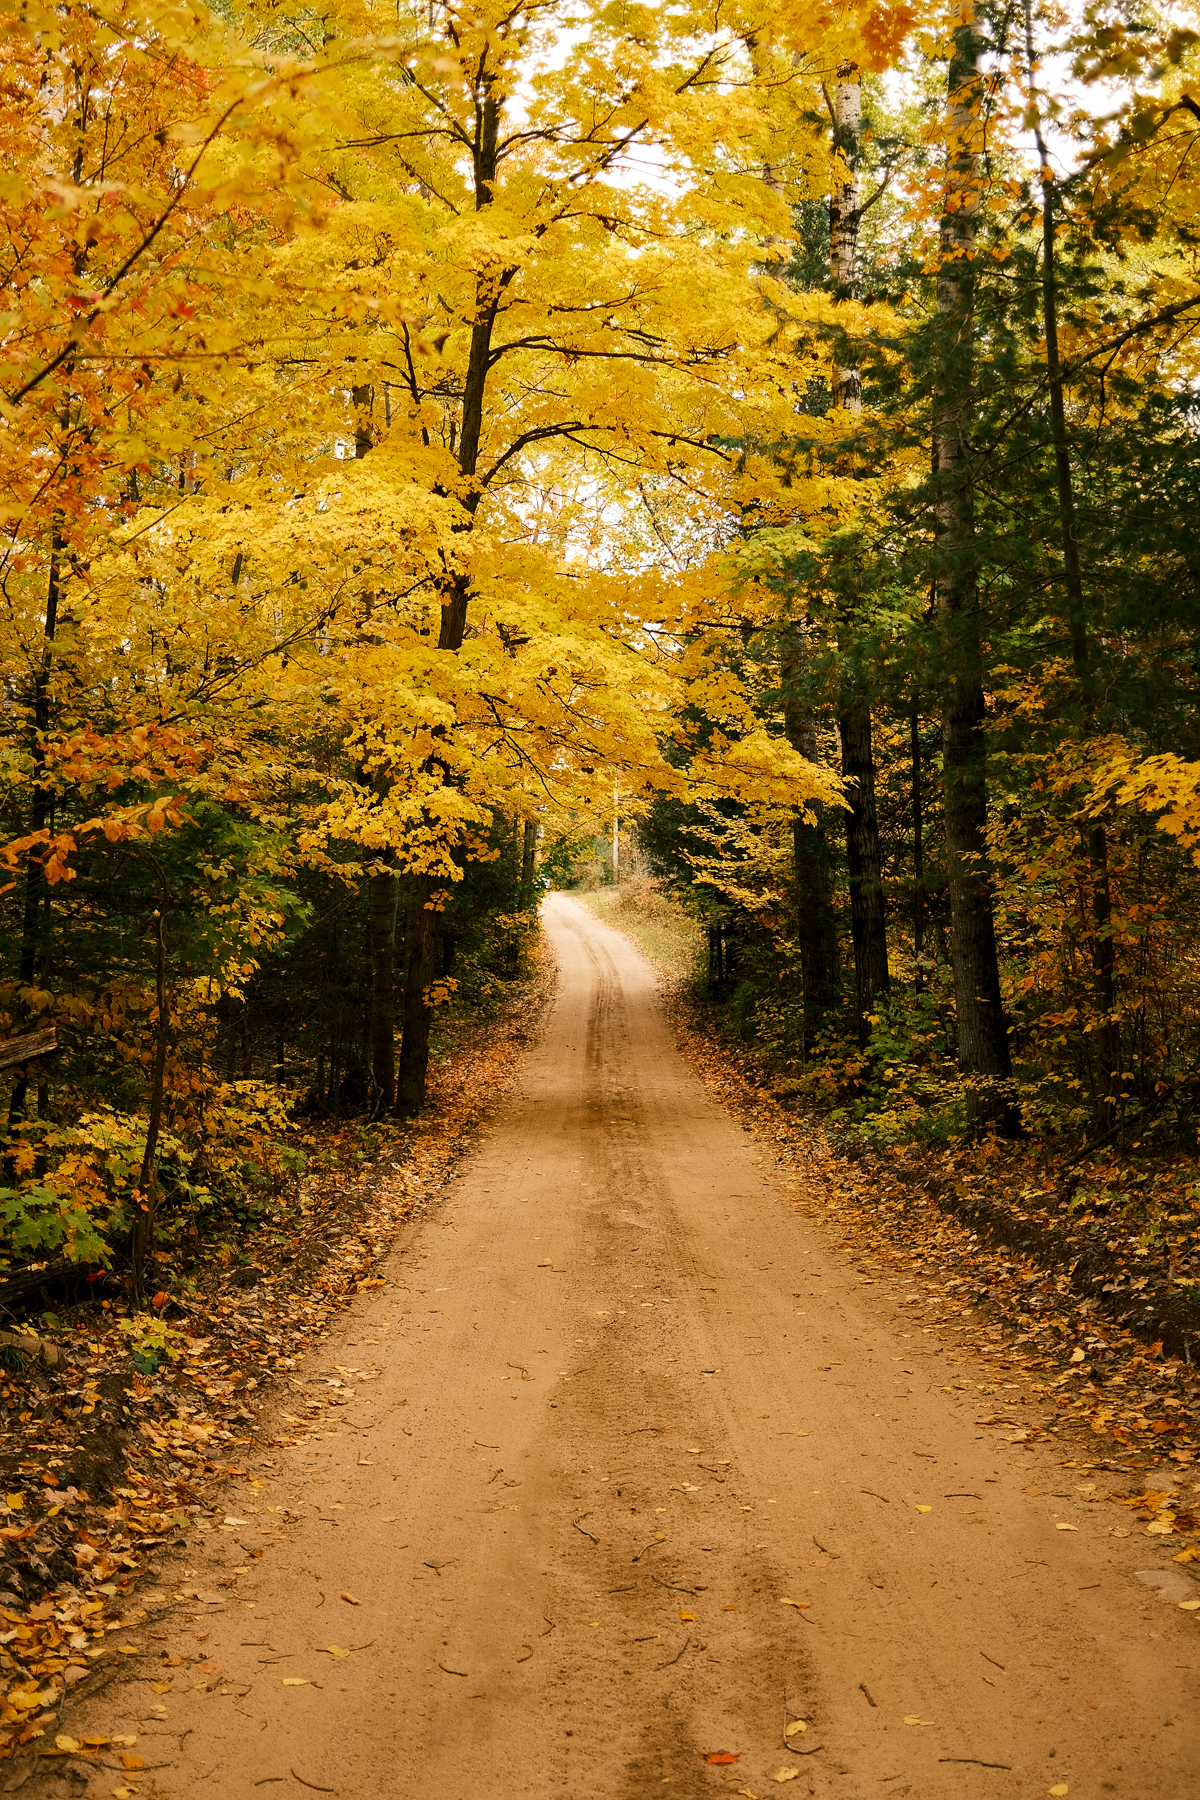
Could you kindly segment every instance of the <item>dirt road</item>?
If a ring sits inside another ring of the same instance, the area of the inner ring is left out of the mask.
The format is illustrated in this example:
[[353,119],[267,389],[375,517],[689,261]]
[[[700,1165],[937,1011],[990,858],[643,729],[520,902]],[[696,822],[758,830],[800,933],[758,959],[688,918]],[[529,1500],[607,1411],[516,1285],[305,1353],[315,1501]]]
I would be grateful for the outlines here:
[[561,970],[557,1002],[514,1098],[441,1204],[392,1260],[388,1287],[357,1302],[307,1375],[344,1382],[354,1398],[320,1441],[266,1459],[268,1486],[187,1560],[202,1598],[123,1640],[196,1659],[160,1698],[141,1680],[94,1708],[89,1723],[133,1733],[148,1769],[117,1790],[187,1800],[436,1797],[441,1800],[772,1793],[782,1772],[796,1794],[1021,1800],[1041,1794],[1177,1800],[1200,1794],[1196,1697],[1200,1619],[1136,1581],[1137,1570],[1171,1569],[1171,1541],[1111,1535],[1130,1515],[1076,1490],[1060,1459],[1006,1448],[976,1424],[980,1402],[952,1392],[952,1357],[898,1313],[896,1289],[867,1283],[772,1182],[765,1152],[710,1100],[675,1048],[649,968],[628,943],[573,901],[550,899],[544,915]]

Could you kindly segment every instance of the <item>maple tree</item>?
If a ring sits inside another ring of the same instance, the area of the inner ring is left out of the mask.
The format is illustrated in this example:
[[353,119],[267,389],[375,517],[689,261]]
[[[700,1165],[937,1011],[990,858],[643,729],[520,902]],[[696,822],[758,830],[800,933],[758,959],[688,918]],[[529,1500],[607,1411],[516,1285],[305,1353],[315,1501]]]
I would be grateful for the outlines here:
[[[1189,918],[1195,783],[1188,758],[1186,534],[1155,541],[1191,495],[1193,39],[1088,26],[1073,46],[1085,98],[1070,115],[1037,64],[1051,22],[859,7],[815,27],[807,15],[490,6],[401,10],[383,34],[368,10],[243,12],[221,22],[165,6],[7,19],[5,220],[10,295],[3,355],[7,827],[6,1010],[12,1030],[53,1019],[61,1050],[11,1078],[6,1161],[13,1255],[131,1256],[139,1288],[155,1250],[207,1206],[242,1203],[250,1141],[271,1182],[287,1179],[297,1121],[420,1111],[437,1024],[486,1005],[525,964],[542,870],[623,814],[732,947],[739,1018],[791,1078],[893,1128],[1030,1130],[1087,1117],[1102,1136],[1187,1066],[1184,1003],[1167,1002],[1160,947]],[[1126,83],[1116,114],[1085,103],[1098,77]],[[909,1097],[877,1077],[909,1045]],[[909,71],[899,102],[878,83],[888,66]],[[1146,897],[1171,856],[1170,899]]]

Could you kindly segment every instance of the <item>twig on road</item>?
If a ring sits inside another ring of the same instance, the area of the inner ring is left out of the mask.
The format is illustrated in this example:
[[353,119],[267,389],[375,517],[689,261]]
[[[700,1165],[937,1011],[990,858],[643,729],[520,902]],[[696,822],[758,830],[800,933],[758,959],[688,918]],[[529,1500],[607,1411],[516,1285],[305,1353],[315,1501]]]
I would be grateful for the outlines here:
[[[574,1528],[590,1539],[594,1544],[598,1546],[600,1541],[597,1537],[583,1526],[578,1520],[572,1521]],[[585,1517],[591,1515],[582,1515]]]
[[681,1592],[694,1595],[707,1590],[707,1584],[696,1586],[687,1586],[666,1582],[652,1574],[651,1579],[662,1587],[671,1591]]
[[332,1794],[337,1794],[340,1790],[311,1783],[298,1775],[294,1769],[289,1770],[295,1780],[305,1787],[315,1791]]
[[661,1670],[674,1665],[680,1660],[690,1645],[691,1640],[689,1636],[680,1650],[675,1657],[665,1662],[655,1665],[656,1670]]
[[997,1762],[988,1762],[980,1759],[967,1757],[947,1757],[938,1759],[939,1763],[964,1764],[970,1764],[986,1768],[1011,1771],[1011,1765],[1004,1765]]
[[632,1560],[635,1564],[651,1549],[657,1546],[660,1540],[654,1539],[633,1556]]

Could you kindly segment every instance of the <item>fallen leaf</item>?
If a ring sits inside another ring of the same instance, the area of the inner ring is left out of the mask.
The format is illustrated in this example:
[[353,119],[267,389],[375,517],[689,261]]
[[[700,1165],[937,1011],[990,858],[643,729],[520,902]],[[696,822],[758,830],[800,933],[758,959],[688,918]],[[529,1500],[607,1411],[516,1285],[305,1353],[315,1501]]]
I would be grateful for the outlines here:
[[696,1615],[692,1612],[680,1608],[679,1617],[681,1622],[695,1622]]
[[226,1516],[223,1520],[224,1525],[232,1527],[246,1526],[249,1521],[231,1516]]
[[1184,1563],[1195,1560],[1200,1559],[1200,1547],[1196,1546],[1192,1546],[1173,1557],[1174,1561]]
[[282,1685],[292,1686],[309,1685],[307,1678],[287,1677],[282,1679]]
[[109,1741],[115,1745],[120,1745],[133,1746],[137,1741],[137,1733],[124,1735],[113,1734]]
[[920,1504],[915,1505],[915,1510],[925,1515],[933,1510],[932,1505]]
[[153,1692],[160,1694],[171,1692],[171,1681],[163,1682],[151,1682],[150,1685]]
[[55,1738],[55,1744],[58,1749],[68,1753],[77,1752],[82,1748],[80,1741],[62,1733]]
[[1067,1795],[1070,1791],[1067,1783],[1058,1783],[1048,1790],[1048,1795],[1059,1797]]
[[785,1730],[785,1736],[789,1738],[798,1733],[808,1730],[808,1724],[806,1720],[797,1719],[788,1724]]
[[373,1459],[367,1459],[359,1458],[357,1466],[364,1467],[370,1467],[374,1466]]
[[812,1604],[810,1601],[800,1602],[787,1597],[781,1597],[779,1603],[791,1606],[801,1610],[808,1609]]
[[24,1507],[24,1493],[16,1492],[18,1493],[9,1493],[6,1497],[9,1510],[22,1510]]
[[113,1800],[130,1800],[134,1793],[134,1790],[122,1785],[112,1789]]
[[537,1264],[538,1268],[548,1267],[552,1267],[552,1259],[544,1259]]
[[1200,1599],[1190,1599],[1178,1603],[1181,1610],[1194,1611],[1200,1609]]
[[122,1766],[127,1770],[139,1770],[145,1767],[144,1759],[138,1756],[123,1753],[120,1758]]
[[797,1778],[799,1774],[799,1770],[794,1767],[789,1767],[778,1770],[774,1775],[772,1779],[778,1783],[788,1782]]
[[357,1597],[347,1591],[343,1591],[339,1596],[343,1601],[356,1606],[362,1604]]
[[737,1602],[733,1603],[727,1603],[723,1605],[721,1610],[726,1611],[730,1611],[737,1610]]
[[1073,1364],[1081,1363],[1084,1359],[1084,1351],[1077,1347],[1072,1353],[1070,1360]]
[[1074,1524],[1063,1522],[1057,1522],[1055,1529],[1061,1531],[1075,1531],[1079,1528]]
[[1174,1532],[1174,1523],[1173,1518],[1165,1517],[1156,1520],[1147,1526],[1147,1535],[1168,1535]]
[[119,1653],[127,1655],[137,1655],[141,1653],[138,1646],[131,1644],[123,1644],[116,1647]]
[[351,1654],[350,1650],[336,1645],[329,1645],[326,1648],[328,1654],[335,1658],[346,1658]]
[[704,1757],[705,1764],[716,1765],[728,1765],[735,1764],[740,1758],[740,1753],[721,1752],[707,1753]]
[[909,1715],[904,1717],[903,1723],[908,1726],[930,1726],[934,1722],[925,1720],[917,1715]]

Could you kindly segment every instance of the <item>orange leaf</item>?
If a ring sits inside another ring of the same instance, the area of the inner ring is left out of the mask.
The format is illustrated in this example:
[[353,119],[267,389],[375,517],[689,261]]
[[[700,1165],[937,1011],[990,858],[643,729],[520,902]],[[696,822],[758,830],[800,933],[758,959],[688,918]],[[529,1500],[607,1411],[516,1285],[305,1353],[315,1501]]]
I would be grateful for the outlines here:
[[722,1765],[734,1764],[740,1760],[740,1753],[718,1752],[705,1754],[704,1760],[707,1764]]

